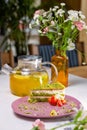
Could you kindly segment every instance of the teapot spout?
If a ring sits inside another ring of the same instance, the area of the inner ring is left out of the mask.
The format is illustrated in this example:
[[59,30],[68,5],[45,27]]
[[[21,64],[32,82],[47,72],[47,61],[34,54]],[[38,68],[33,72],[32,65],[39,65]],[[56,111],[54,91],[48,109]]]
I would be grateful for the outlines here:
[[1,69],[2,72],[8,75],[12,72],[13,68],[7,64],[4,64]]

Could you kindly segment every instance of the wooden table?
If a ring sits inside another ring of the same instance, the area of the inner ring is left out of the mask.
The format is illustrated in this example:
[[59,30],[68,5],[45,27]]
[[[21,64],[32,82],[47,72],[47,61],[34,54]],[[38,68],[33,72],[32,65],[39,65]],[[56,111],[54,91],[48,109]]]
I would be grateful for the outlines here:
[[85,66],[81,66],[69,68],[69,73],[79,76],[85,78],[87,78],[87,65]]

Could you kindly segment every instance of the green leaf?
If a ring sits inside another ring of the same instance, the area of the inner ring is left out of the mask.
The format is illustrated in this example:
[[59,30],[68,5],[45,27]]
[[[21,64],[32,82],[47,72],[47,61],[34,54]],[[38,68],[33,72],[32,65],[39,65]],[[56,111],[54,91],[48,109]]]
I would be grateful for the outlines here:
[[73,122],[76,123],[78,120],[80,116],[81,118],[82,113],[81,109],[80,111],[78,111],[77,115],[75,117]]
[[39,130],[37,126],[35,127],[34,127],[30,130]]

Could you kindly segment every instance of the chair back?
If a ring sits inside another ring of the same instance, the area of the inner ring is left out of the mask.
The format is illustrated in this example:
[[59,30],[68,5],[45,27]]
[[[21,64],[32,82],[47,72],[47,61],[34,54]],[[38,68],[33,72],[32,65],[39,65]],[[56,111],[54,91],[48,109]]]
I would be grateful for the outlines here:
[[55,53],[54,49],[52,45],[39,45],[38,47],[39,51],[39,55],[42,56],[42,60],[43,62],[47,61],[51,61],[51,58]]
[[76,50],[70,50],[72,51],[67,51],[67,55],[69,60],[69,67],[74,67],[79,65],[78,62],[78,55]]

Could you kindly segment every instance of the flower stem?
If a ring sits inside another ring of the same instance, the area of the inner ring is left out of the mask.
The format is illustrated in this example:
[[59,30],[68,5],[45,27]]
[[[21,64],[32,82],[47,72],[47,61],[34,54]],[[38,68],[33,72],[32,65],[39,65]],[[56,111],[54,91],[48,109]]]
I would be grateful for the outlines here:
[[60,125],[50,129],[51,130],[55,130],[61,127],[62,127],[74,124],[73,122],[68,122],[70,123],[62,124]]

